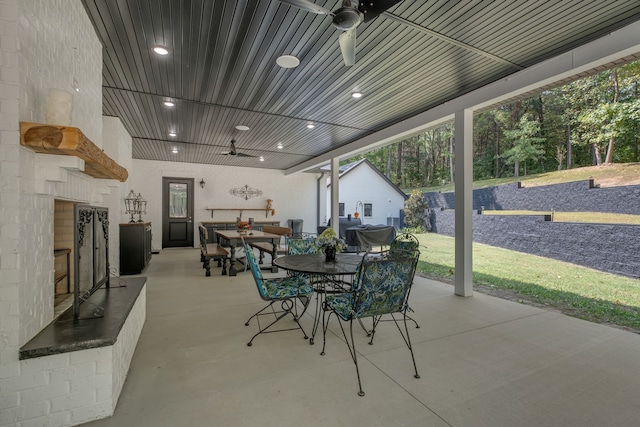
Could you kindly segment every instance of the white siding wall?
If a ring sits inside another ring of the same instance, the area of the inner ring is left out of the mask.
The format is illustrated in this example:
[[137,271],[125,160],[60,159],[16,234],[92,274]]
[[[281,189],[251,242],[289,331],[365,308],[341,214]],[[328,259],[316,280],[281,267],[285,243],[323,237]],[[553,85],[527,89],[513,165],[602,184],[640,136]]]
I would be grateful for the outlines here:
[[[265,212],[245,211],[242,218],[254,217],[256,221],[261,220],[278,220],[285,227],[287,219],[300,218],[304,220],[303,226],[304,231],[315,232],[317,224],[317,192],[316,180],[318,175],[307,173],[300,173],[286,176],[280,171],[207,165],[199,164],[140,160],[134,159],[132,167],[133,173],[131,178],[127,183],[127,192],[131,189],[140,194],[147,200],[147,215],[142,219],[152,222],[152,247],[160,250],[162,246],[162,177],[194,178],[194,245],[197,244],[197,227],[202,221],[221,220],[234,220],[238,215],[238,211],[216,211],[212,220],[210,211],[205,208],[259,208],[266,207],[266,199],[272,199],[276,215],[265,218]],[[229,190],[245,185],[262,190],[263,195],[246,200],[230,194]],[[202,178],[206,183],[204,190],[198,184]]]
[[[364,217],[362,209],[359,207],[360,218],[363,224],[371,224],[375,225],[382,224],[387,225],[387,217],[399,217],[399,210],[404,208],[404,198],[392,187],[375,171],[364,162],[353,169],[340,178],[339,183],[339,201],[345,203],[345,217],[349,214],[354,214],[357,202],[370,203],[373,205],[373,217]],[[327,218],[330,214],[330,206],[327,207]],[[328,194],[327,204],[330,205],[330,194]]]

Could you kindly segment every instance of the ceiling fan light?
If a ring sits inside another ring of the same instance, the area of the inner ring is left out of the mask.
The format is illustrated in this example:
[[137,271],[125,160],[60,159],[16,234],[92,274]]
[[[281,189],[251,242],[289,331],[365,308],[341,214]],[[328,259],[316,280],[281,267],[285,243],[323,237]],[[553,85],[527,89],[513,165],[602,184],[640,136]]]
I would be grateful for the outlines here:
[[358,99],[362,97],[363,96],[362,92],[356,92],[358,91],[354,92],[351,95],[353,98]]
[[236,129],[241,131],[245,131],[249,130],[249,127],[245,125],[239,125],[235,126]]
[[296,57],[292,55],[282,55],[276,59],[276,64],[283,68],[293,68],[297,67],[300,63],[300,60]]
[[169,132],[169,136],[172,137],[178,136],[177,135],[177,133],[173,132]]
[[164,105],[168,107],[174,107],[175,105],[175,103],[169,100],[167,100],[163,102]]
[[363,16],[361,12],[354,8],[347,7],[343,7],[338,9],[334,12],[333,25],[340,30],[347,31],[357,27],[363,20]]
[[157,45],[153,47],[153,50],[156,54],[161,55],[163,56],[168,54],[169,52],[167,48],[163,46],[159,45]]
[[311,129],[315,128],[315,125],[312,123],[308,123],[306,127],[309,129]]

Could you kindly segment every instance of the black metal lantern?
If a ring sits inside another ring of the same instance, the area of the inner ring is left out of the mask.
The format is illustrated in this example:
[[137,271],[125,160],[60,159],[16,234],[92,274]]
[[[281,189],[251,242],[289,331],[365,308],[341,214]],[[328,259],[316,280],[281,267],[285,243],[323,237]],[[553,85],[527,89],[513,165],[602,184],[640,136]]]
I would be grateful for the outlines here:
[[131,216],[129,223],[135,223],[134,215],[137,213],[136,204],[136,196],[134,192],[134,190],[131,190],[127,197],[124,199],[125,203],[125,212],[126,214],[130,214]]
[[136,198],[135,203],[137,211],[139,218],[137,222],[139,223],[143,222],[142,218],[142,214],[146,214],[146,208],[147,202],[141,195],[139,192]]

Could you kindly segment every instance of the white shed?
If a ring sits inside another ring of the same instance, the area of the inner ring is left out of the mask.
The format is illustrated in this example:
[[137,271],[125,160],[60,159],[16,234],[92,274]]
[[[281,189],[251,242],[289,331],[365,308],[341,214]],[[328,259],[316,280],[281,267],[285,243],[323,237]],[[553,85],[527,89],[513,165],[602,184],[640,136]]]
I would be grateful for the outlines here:
[[[404,203],[408,196],[370,163],[366,158],[358,161],[341,166],[339,172],[339,213],[340,217],[354,216],[356,210],[363,224],[379,224],[399,226],[400,212],[404,207]],[[330,178],[327,178],[327,209],[325,221],[330,217]]]

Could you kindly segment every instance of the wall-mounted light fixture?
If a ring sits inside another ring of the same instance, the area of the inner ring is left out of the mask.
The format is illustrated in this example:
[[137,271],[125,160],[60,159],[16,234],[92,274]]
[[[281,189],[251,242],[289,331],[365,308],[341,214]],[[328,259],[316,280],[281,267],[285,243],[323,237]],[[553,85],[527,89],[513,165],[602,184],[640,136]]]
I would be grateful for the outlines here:
[[204,188],[206,183],[205,182],[203,178],[202,178],[200,182],[199,183],[202,189],[203,188]]

